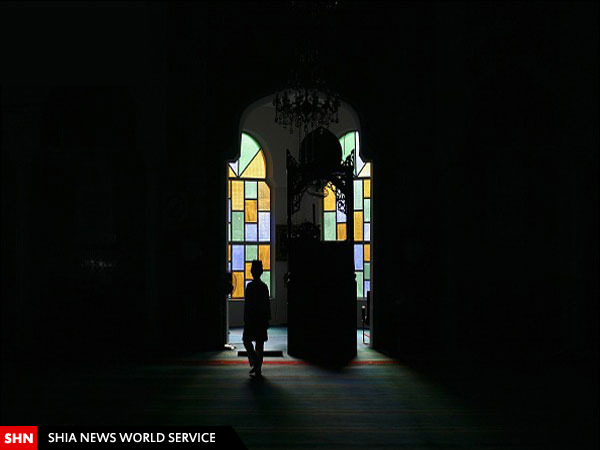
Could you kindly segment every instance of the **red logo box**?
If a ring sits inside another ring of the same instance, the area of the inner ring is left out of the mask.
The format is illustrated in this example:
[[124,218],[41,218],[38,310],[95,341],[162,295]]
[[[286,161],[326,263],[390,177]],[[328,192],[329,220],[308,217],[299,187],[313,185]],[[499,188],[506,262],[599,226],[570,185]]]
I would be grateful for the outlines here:
[[37,426],[0,426],[0,449],[3,450],[37,450]]

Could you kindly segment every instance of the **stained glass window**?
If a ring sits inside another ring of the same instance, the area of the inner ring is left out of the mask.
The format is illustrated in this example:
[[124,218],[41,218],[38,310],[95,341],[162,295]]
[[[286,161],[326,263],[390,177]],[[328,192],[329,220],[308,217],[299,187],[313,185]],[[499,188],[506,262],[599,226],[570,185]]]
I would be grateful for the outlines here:
[[270,240],[271,212],[271,192],[266,180],[266,163],[263,150],[256,140],[246,133],[242,133],[240,155],[239,159],[228,164],[228,233],[227,268],[233,275],[234,288],[231,298],[240,300],[244,299],[245,287],[252,278],[250,271],[251,261],[257,259],[262,260],[264,272],[261,278],[271,292],[271,244]]
[[[355,163],[354,172],[354,198],[352,199],[354,208],[354,258],[358,298],[365,298],[370,290],[372,277],[370,244],[372,236],[371,228],[372,212],[372,198],[371,193],[372,189],[371,162],[363,161],[360,156],[360,144],[358,131],[352,131],[340,137],[339,141],[342,147],[342,157],[344,161],[348,155],[353,154]],[[337,206],[335,202],[335,186],[330,185],[325,188],[325,197],[323,203],[323,239],[327,241],[341,241],[346,240],[347,231],[346,226],[346,215]]]

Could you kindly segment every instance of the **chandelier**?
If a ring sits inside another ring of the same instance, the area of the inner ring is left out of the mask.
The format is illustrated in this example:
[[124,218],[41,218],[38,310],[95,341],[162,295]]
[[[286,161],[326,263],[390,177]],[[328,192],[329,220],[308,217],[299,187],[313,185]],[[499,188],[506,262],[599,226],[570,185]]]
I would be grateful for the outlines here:
[[275,109],[275,116],[274,121],[285,129],[289,128],[291,135],[296,129],[304,131],[304,134],[319,127],[328,128],[330,124],[339,122],[339,112],[340,102],[338,94],[330,90],[316,73],[315,55],[303,55],[298,59],[299,63],[298,67],[292,71],[288,83],[288,87],[276,93],[273,102]]

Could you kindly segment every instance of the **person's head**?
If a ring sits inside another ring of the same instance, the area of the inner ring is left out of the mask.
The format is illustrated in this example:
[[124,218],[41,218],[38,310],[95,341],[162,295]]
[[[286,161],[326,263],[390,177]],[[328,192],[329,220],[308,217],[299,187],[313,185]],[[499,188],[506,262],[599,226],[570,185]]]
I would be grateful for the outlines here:
[[252,262],[251,269],[251,273],[254,279],[259,279],[263,272],[263,265],[261,260],[253,260]]

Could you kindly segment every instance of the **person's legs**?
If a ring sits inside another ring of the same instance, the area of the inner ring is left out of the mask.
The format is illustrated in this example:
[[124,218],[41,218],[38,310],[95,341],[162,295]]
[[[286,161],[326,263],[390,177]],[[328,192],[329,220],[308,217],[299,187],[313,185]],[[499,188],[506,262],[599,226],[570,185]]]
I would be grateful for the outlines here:
[[263,360],[264,345],[264,341],[256,341],[256,370],[257,374],[260,374],[261,372]]
[[246,340],[244,340],[243,343],[246,350],[249,361],[250,366],[253,367],[256,365],[257,358],[257,354],[252,343],[252,341]]

